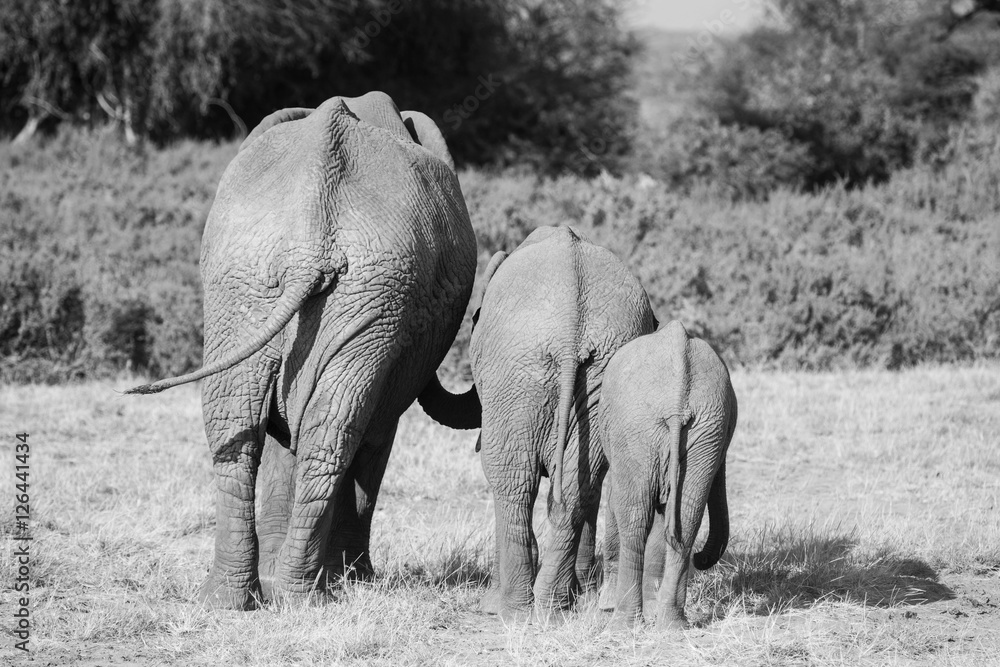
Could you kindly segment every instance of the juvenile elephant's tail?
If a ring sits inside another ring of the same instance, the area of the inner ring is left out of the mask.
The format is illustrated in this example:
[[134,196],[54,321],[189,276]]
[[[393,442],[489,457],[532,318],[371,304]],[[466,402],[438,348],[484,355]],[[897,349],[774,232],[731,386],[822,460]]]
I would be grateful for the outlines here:
[[556,417],[556,445],[553,470],[551,476],[554,500],[557,506],[563,503],[563,472],[566,443],[569,433],[573,407],[575,400],[575,388],[578,365],[578,352],[582,330],[580,303],[582,296],[579,238],[571,228],[561,228],[566,230],[568,266],[564,268],[570,277],[571,293],[566,295],[567,301],[571,306],[564,339],[556,357],[559,390]]
[[563,463],[566,441],[568,434],[574,400],[577,365],[575,356],[566,355],[561,359],[559,367],[559,395],[557,407],[556,449],[554,470],[552,476],[552,486],[556,505],[562,505],[562,491]]
[[667,487],[666,493],[661,492],[661,499],[664,504],[664,511],[666,515],[665,530],[668,543],[675,549],[684,542],[678,528],[682,526],[680,517],[682,509],[680,483],[680,468],[682,431],[686,426],[690,418],[685,415],[675,414],[668,417],[666,421],[668,432],[668,451],[661,455],[661,489]]

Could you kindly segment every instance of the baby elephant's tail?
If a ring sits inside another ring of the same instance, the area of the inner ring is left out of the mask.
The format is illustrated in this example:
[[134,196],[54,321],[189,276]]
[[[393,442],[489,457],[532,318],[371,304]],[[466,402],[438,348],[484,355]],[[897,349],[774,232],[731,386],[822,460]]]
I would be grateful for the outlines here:
[[710,525],[708,538],[702,550],[694,555],[692,560],[696,569],[705,570],[716,565],[725,552],[729,537],[729,520],[725,474],[725,459],[722,463],[714,478],[708,500],[708,508]]

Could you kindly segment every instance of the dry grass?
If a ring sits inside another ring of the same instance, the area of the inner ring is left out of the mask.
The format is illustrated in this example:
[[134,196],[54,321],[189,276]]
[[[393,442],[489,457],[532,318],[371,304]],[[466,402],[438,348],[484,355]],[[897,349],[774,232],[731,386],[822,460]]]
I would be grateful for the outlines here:
[[[34,657],[38,664],[440,665],[866,664],[993,665],[1000,654],[1000,442],[1000,368],[926,368],[897,373],[866,371],[823,374],[736,372],[741,419],[729,460],[733,540],[723,564],[691,582],[688,611],[696,626],[683,634],[663,636],[651,628],[616,630],[588,597],[576,612],[547,627],[506,625],[474,611],[488,572],[493,517],[490,496],[474,450],[475,434],[442,430],[413,409],[404,417],[376,516],[375,561],[382,577],[374,585],[355,585],[306,603],[245,613],[208,613],[190,603],[211,559],[213,520],[210,470],[196,389],[188,386],[151,398],[120,397],[108,383],[65,387],[13,386],[0,389],[3,465],[12,467],[11,436],[17,429],[31,432],[32,474]],[[0,524],[4,546],[0,575],[12,581],[9,509]],[[11,651],[12,638],[5,634],[0,662],[25,660]],[[0,596],[4,610],[13,608],[14,592],[7,587]],[[4,496],[10,498],[11,474],[4,473]]]

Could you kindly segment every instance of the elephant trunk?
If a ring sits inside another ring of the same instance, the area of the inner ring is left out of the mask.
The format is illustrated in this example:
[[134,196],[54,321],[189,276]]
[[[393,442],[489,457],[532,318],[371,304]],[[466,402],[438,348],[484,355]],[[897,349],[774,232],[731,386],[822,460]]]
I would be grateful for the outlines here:
[[418,396],[417,401],[427,415],[440,424],[455,429],[471,429],[480,428],[482,423],[482,407],[475,384],[467,391],[461,394],[452,394],[441,385],[439,380],[435,374]]
[[710,526],[707,540],[702,550],[693,556],[694,567],[699,570],[705,570],[717,564],[725,552],[729,537],[729,520],[725,473],[725,459],[722,463],[714,478],[708,500],[708,506]]

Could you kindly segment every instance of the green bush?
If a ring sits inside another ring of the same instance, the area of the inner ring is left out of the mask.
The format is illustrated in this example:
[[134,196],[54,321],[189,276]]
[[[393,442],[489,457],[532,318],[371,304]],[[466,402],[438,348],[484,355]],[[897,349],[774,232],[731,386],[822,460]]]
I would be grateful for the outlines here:
[[0,246],[4,260],[0,265],[0,377],[21,380],[93,376],[131,369],[158,375],[179,373],[195,369],[201,364],[201,303],[198,255],[201,234],[218,179],[236,148],[185,143],[164,151],[137,152],[124,148],[116,138],[104,133],[63,132],[43,147],[0,144]]
[[[663,185],[642,178],[582,180],[567,178],[540,183],[528,177],[504,177],[486,190],[482,181],[467,189],[481,244],[513,245],[536,225],[569,222],[624,259],[645,286],[660,319],[678,318],[715,345],[731,363],[816,369],[876,365],[894,367],[922,362],[996,358],[1000,350],[1000,269],[986,268],[1000,251],[1000,241],[995,232],[1000,201],[997,190],[1000,171],[983,168],[976,174],[983,189],[954,187],[967,177],[958,169],[927,179],[916,172],[904,174],[883,187],[856,192],[836,186],[817,195],[778,192],[768,202],[724,204],[709,198],[680,198]],[[923,179],[922,203],[913,198],[914,181]],[[940,207],[951,191],[960,196],[943,211]]]
[[807,149],[809,158],[800,171],[801,183],[812,190],[843,180],[851,187],[887,180],[896,170],[907,167],[922,155],[932,154],[947,142],[949,128],[968,117],[976,91],[976,78],[997,56],[995,46],[983,46],[997,42],[998,29],[960,28],[948,34],[947,21],[940,2],[918,2],[890,8],[875,0],[779,0],[774,4],[781,23],[760,27],[725,44],[717,56],[710,59],[701,75],[701,96],[704,107],[724,125],[778,133],[794,145]]
[[[880,186],[858,190],[834,185],[814,194],[777,190],[767,200],[733,202],[699,190],[688,197],[649,176],[581,178],[464,170],[459,174],[478,239],[480,271],[496,250],[513,250],[537,225],[570,224],[623,259],[646,288],[660,321],[676,318],[717,347],[729,364],[817,369],[874,365],[894,368],[911,364],[998,358],[1000,346],[1000,146],[994,126],[982,125],[955,132],[935,162],[901,171]],[[42,146],[0,145],[0,368],[2,379],[49,381],[106,375],[129,369],[157,376],[183,373],[201,365],[201,291],[198,267],[200,237],[217,182],[236,146],[186,143],[161,151],[133,152],[105,133],[64,133]],[[467,378],[468,321],[446,361],[446,374]]]
[[756,128],[721,124],[717,119],[685,117],[673,123],[661,132],[648,131],[637,144],[636,168],[667,183],[676,191],[688,194],[694,191],[700,191],[734,201],[764,199],[779,188],[800,190],[813,163],[807,147],[791,140],[777,129],[760,130]]

